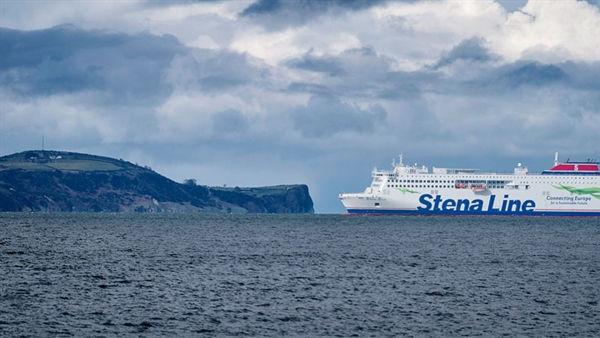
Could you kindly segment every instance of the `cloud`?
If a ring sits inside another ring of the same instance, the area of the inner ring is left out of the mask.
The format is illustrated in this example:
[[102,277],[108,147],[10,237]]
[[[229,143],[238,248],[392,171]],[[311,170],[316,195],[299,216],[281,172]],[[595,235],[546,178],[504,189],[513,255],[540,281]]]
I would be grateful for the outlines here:
[[318,57],[313,54],[311,49],[308,52],[301,56],[301,58],[291,60],[287,62],[287,66],[315,72],[323,73],[331,76],[336,76],[345,74],[345,72],[342,68],[340,60],[336,58],[330,57]]
[[330,136],[343,132],[349,132],[364,133],[373,132],[376,125],[385,121],[386,116],[386,112],[384,108],[378,105],[373,106],[365,110],[355,105],[345,104],[335,97],[327,96],[314,96],[308,101],[307,105],[295,108],[292,113],[294,128],[306,136],[313,137],[319,137]]
[[168,83],[181,90],[199,90],[203,92],[218,92],[253,83],[258,84],[264,83],[270,77],[269,68],[245,54],[238,53],[225,50],[221,51],[216,51],[205,49],[191,51],[186,55],[180,54],[174,56],[170,65],[166,72],[166,78]]
[[498,57],[490,54],[489,50],[483,46],[484,40],[479,37],[474,37],[462,41],[449,52],[443,54],[441,58],[436,65],[433,66],[434,69],[448,65],[460,60],[462,61],[479,62],[488,62],[492,60],[498,59]]
[[404,151],[406,160],[438,166],[505,166],[521,156],[535,160],[550,157],[556,150],[574,157],[597,157],[600,119],[600,40],[598,4],[580,1],[535,1],[514,3],[487,1],[235,1],[92,3],[55,4],[3,3],[0,58],[1,114],[0,154],[38,148],[43,134],[47,147],[100,154],[139,162],[177,180],[196,178],[200,184],[259,185],[286,183],[309,183],[318,211],[342,211],[336,194],[341,191],[364,190],[372,165],[387,165],[392,156]]
[[352,48],[333,55],[316,56],[312,51],[305,53],[302,57],[289,60],[283,64],[293,68],[320,74],[313,83],[304,83],[294,82],[287,88],[291,91],[304,91],[313,94],[327,94],[351,97],[360,100],[364,98],[402,98],[418,96],[420,92],[413,82],[430,78],[429,74],[422,73],[416,76],[412,73],[394,70],[397,60],[389,56],[378,54],[373,47],[368,46],[361,48]]
[[248,121],[246,117],[240,111],[229,109],[215,114],[214,113],[211,117],[214,132],[220,135],[224,135],[236,133],[243,133],[248,127]]
[[271,30],[283,29],[290,26],[296,26],[303,25],[319,17],[326,15],[340,15],[348,11],[357,11],[366,9],[378,5],[385,1],[379,0],[328,0],[312,1],[308,0],[296,1],[274,0],[258,0],[243,10],[239,16],[255,20],[259,24]]
[[500,28],[495,30],[486,38],[490,43],[490,49],[510,61],[515,61],[522,58],[548,63],[561,62],[569,60],[591,61],[598,60],[599,55],[600,41],[594,37],[600,35],[600,15],[599,8],[584,1],[568,1],[550,2],[530,1],[521,10],[509,14]]
[[[80,27],[101,22],[101,28],[111,29],[124,26],[120,20],[130,14],[138,12],[144,3],[140,1],[120,1],[106,2],[84,1],[2,1],[2,27],[24,30],[40,30],[63,24],[72,24]],[[88,28],[99,28],[97,27],[85,27]]]
[[83,91],[102,91],[110,96],[111,100],[146,100],[149,94],[155,97],[165,95],[169,89],[164,87],[161,79],[163,69],[168,66],[175,55],[187,53],[185,49],[173,36],[156,36],[145,33],[133,35],[111,33],[100,31],[86,31],[70,25],[62,25],[47,29],[30,31],[21,31],[2,28],[0,32],[3,46],[1,54],[2,64],[0,71],[2,78],[2,85],[10,88],[13,93],[23,96],[50,95]]
[[508,72],[504,75],[502,80],[507,82],[507,85],[513,88],[523,85],[546,86],[559,81],[565,80],[566,76],[565,72],[560,68],[554,65],[546,65],[538,63],[525,63],[527,64],[520,65],[515,69]]

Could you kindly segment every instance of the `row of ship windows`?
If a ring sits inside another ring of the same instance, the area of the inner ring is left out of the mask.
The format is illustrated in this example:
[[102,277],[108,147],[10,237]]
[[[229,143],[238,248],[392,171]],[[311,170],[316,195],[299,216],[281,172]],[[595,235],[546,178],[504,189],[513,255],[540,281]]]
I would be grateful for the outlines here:
[[[388,188],[455,188],[459,189],[461,188],[450,185],[387,185]],[[501,189],[506,188],[502,185],[492,185],[491,186],[487,186],[488,188]]]
[[390,180],[390,182],[397,183],[454,183],[454,180],[450,181],[451,180],[399,180],[395,179],[397,180]]
[[[396,183],[452,183],[456,180],[408,180],[404,179],[396,180],[391,179],[389,182]],[[491,177],[471,176],[457,176],[456,178],[457,180],[474,178],[478,180],[488,181],[488,182],[492,179],[497,179],[502,178],[506,179],[506,177],[494,177],[496,176]],[[570,180],[582,180],[589,181],[596,180],[599,178],[596,176],[575,176],[567,178]],[[534,180],[533,183],[556,183],[556,181],[548,182],[548,178],[556,178],[554,177],[544,177],[544,181],[540,181]],[[502,182],[507,182],[511,180],[503,180]],[[568,177],[559,177],[564,179]],[[526,183],[529,184],[529,182]]]
[[[481,176],[456,176],[457,179],[477,179],[481,180],[498,179],[507,179],[507,177],[501,177],[491,176],[487,177]],[[560,177],[563,178],[582,180],[597,180],[597,175],[587,175],[585,176],[574,176]],[[399,182],[397,183],[408,181],[417,181],[415,180],[397,180],[391,179],[390,182]],[[423,181],[429,183],[438,183],[438,180],[419,180],[419,182]],[[450,183],[451,181],[440,180],[439,183]],[[554,175],[545,179],[555,178],[560,178],[556,176],[558,175]],[[533,181],[536,182],[541,182],[539,181]]]
[[[397,183],[453,183],[457,182],[464,183],[482,183],[487,180],[476,180],[472,181],[466,180],[458,180],[454,181],[446,180],[391,180],[388,182]],[[534,184],[558,184],[556,183],[563,184],[575,184],[578,182],[574,182],[568,181],[570,182],[560,181],[561,182],[553,181],[533,181]],[[489,185],[498,184],[503,185],[511,181],[494,181],[488,180],[487,183]],[[519,182],[519,184],[530,184],[530,182]],[[387,186],[390,187],[390,185]]]
[[485,183],[489,185],[503,185],[510,182],[511,181],[501,181],[487,180],[489,181],[483,180],[458,180],[454,181],[446,180],[390,180],[391,183],[447,183],[453,184],[460,183],[474,183],[483,184]]

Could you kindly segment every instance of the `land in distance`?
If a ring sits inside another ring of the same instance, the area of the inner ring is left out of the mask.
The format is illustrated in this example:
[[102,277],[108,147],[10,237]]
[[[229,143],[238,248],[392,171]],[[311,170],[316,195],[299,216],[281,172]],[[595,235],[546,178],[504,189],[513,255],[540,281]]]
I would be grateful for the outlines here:
[[314,213],[313,204],[306,185],[301,184],[243,188],[210,187],[196,184],[194,179],[187,180],[183,183],[178,183],[155,172],[150,167],[144,167],[119,159],[93,155],[63,151],[31,150],[0,157],[0,211],[35,212],[158,212],[187,213]]

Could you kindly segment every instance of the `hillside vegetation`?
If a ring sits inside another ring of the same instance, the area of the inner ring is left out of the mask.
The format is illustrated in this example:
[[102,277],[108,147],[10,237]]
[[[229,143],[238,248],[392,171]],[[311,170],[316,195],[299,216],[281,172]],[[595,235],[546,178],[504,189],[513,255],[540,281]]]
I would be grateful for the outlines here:
[[123,160],[86,154],[57,151],[27,151],[7,156],[0,157],[0,211],[86,212],[164,212],[187,213],[193,212],[210,213],[313,213],[313,203],[306,185],[285,185],[266,187],[244,188],[221,188],[198,185],[189,180],[184,184],[175,182],[147,168]]

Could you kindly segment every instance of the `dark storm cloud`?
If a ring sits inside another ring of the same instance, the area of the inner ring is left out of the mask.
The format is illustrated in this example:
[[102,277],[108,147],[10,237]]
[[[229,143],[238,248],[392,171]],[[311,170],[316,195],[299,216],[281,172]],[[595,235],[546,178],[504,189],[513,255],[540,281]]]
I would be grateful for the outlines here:
[[306,106],[296,107],[292,112],[294,128],[306,136],[313,137],[329,137],[337,133],[347,131],[363,133],[372,132],[377,124],[384,122],[387,116],[387,113],[384,108],[378,105],[371,106],[368,110],[364,110],[357,106],[344,103],[336,97],[325,95],[311,97]]
[[487,48],[483,47],[484,40],[478,37],[474,37],[462,41],[449,52],[445,53],[433,68],[435,69],[449,65],[459,60],[478,62],[489,62],[487,61],[498,59],[498,57],[491,55]]
[[[497,66],[490,65],[481,69],[471,78],[467,80],[463,80],[453,77],[445,78],[436,85],[437,90],[446,94],[472,96],[473,95],[488,95],[492,96],[512,94],[513,95],[518,95],[517,91],[525,87],[530,88],[544,88],[560,86],[572,86],[576,80],[569,73],[580,73],[582,68],[589,69],[589,66],[585,64],[579,64],[566,67],[565,64],[545,64],[537,62],[527,61],[518,61],[513,63]],[[590,89],[598,85],[591,79]],[[580,86],[587,86],[583,82]]]
[[559,82],[567,79],[567,75],[560,67],[551,64],[549,65],[542,64],[538,62],[531,62],[529,63],[513,65],[516,68],[504,73],[501,80],[511,87],[516,87],[524,85],[528,85],[540,87]]
[[[392,59],[377,54],[373,47],[367,46],[359,48],[354,48],[346,50],[337,55],[331,56],[317,56],[310,50],[298,58],[292,59],[283,63],[288,67],[316,72],[326,74],[333,77],[338,76],[345,76],[349,78],[358,76],[363,77],[365,71],[369,73],[366,78],[376,78],[388,72],[393,61]],[[361,79],[361,84],[364,84]]]
[[22,95],[49,95],[64,92],[72,92],[88,90],[105,90],[111,93],[112,99],[132,99],[167,94],[169,89],[161,85],[162,72],[170,63],[175,54],[186,54],[186,49],[173,35],[157,36],[146,33],[131,35],[93,30],[83,30],[71,25],[62,25],[47,29],[30,31],[22,31],[3,28],[0,30],[2,47],[1,55],[2,65],[0,69],[3,86],[8,86],[15,92]]
[[245,9],[241,14],[243,16],[249,16],[275,12],[282,8],[282,3],[278,0],[259,0],[254,3]]
[[[1,28],[1,51],[2,65],[0,69],[1,83],[20,96],[42,96],[91,90],[103,92],[105,98],[113,103],[135,100],[142,100],[149,104],[159,102],[170,94],[174,86],[182,85],[207,92],[223,91],[229,88],[251,83],[258,84],[269,76],[268,69],[249,59],[248,55],[225,50],[214,51],[202,49],[190,50],[171,35],[157,36],[145,32],[132,35],[95,30],[84,30],[71,25],[62,25],[43,30],[23,31]],[[176,76],[165,82],[176,58],[183,63],[179,70],[188,80],[182,80]]]
[[276,0],[259,0],[242,11],[241,16],[252,19],[256,19],[257,23],[271,29],[280,29],[285,27],[302,25],[317,17],[328,13],[333,14],[340,14],[346,11],[355,11],[377,6],[386,0],[302,0],[298,1]]
[[330,95],[377,98],[396,100],[419,97],[421,93],[420,87],[424,87],[439,80],[440,75],[436,72],[426,69],[412,72],[394,71],[392,66],[396,60],[390,57],[377,54],[374,47],[366,47],[349,49],[333,56],[316,56],[310,51],[297,58],[288,61],[283,64],[291,68],[305,70],[328,75],[327,79],[320,83],[292,82],[286,90],[293,92],[305,92],[317,95]]
[[307,13],[312,12],[319,12],[334,8],[354,10],[359,10],[375,6],[386,1],[382,0],[302,0],[298,1],[278,0],[258,0],[244,10],[241,14],[243,16],[247,16],[277,13],[283,11],[298,11]]
[[206,92],[222,91],[229,88],[248,84],[252,83],[258,85],[268,80],[270,73],[268,68],[261,64],[252,62],[247,54],[242,54],[225,50],[214,51],[201,49],[196,51],[193,56],[185,58],[182,71],[186,73],[187,76],[191,76],[192,83],[188,83],[187,85]]
[[[483,46],[485,40],[475,37],[462,41],[448,52],[442,53],[438,61],[432,66],[409,72],[393,70],[392,66],[396,60],[390,57],[380,55],[371,47],[356,48],[347,50],[335,55],[316,56],[310,51],[297,58],[286,61],[284,65],[292,68],[305,70],[328,75],[327,77],[310,82],[293,82],[285,89],[290,92],[305,92],[320,97],[334,96],[351,99],[383,99],[392,101],[415,100],[428,93],[439,95],[469,96],[502,96],[519,95],[518,91],[524,87],[536,89],[561,86],[576,87],[580,90],[597,90],[600,86],[598,63],[575,63],[545,64],[540,62],[522,60],[510,63],[498,63],[502,57],[491,52]],[[440,70],[449,70],[448,74]]]
[[303,55],[299,58],[287,62],[287,66],[294,68],[327,74],[333,76],[343,75],[345,72],[342,68],[341,62],[338,58],[330,57],[318,57],[313,55],[311,50]]

